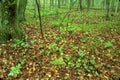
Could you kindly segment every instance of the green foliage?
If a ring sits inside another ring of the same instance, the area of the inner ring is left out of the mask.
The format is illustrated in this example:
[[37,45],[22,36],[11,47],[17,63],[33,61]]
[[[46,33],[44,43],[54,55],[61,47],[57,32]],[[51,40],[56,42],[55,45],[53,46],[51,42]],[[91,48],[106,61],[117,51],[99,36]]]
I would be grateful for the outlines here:
[[58,49],[59,53],[62,54],[63,54],[63,46],[60,46]]
[[84,38],[82,38],[80,39],[82,43],[86,43],[88,41]]
[[66,76],[65,75],[64,80],[68,80],[68,77]]
[[17,39],[13,40],[16,42],[14,43],[10,46],[16,49],[19,47],[28,48],[29,46],[30,45],[22,40]]
[[37,40],[31,40],[31,44],[34,44],[36,41]]
[[81,63],[81,59],[79,57],[76,62],[76,68],[80,68],[82,64]]
[[92,36],[94,37],[90,37],[88,38],[88,42],[87,49],[90,50],[94,50],[98,47],[102,45],[104,40],[100,37],[98,36]]
[[75,45],[71,43],[71,44],[68,45],[74,49],[78,49],[79,48]]
[[114,80],[119,80],[120,76],[119,75],[114,73],[113,76]]
[[78,51],[78,56],[79,56],[77,60],[76,59],[76,64],[75,64],[77,69],[78,69],[78,73],[77,71],[78,75],[80,75],[82,71],[78,68],[82,67],[86,70],[84,71],[87,71],[89,73],[96,73],[94,74],[98,75],[97,71],[95,71],[95,67],[92,65],[96,65],[96,63],[95,58],[96,60],[95,55],[91,55],[90,59],[88,58],[89,59],[85,59],[85,53],[81,50]]
[[58,26],[60,23],[59,21],[52,21],[52,23],[50,24]]
[[25,63],[23,59],[20,64],[19,62],[16,66],[12,66],[11,69],[11,70],[8,75],[9,76],[13,76],[17,74],[20,74],[21,71],[20,70],[23,64],[24,66]]
[[104,44],[104,48],[109,48],[113,46],[112,42],[109,41]]
[[21,54],[24,55],[26,53],[24,49],[23,49]]
[[82,59],[85,55],[85,54],[82,50],[80,50],[79,49],[78,54]]
[[98,37],[98,43],[102,44],[104,40],[100,37]]
[[65,63],[62,57],[61,57],[56,60],[50,62],[50,64],[55,65],[64,65]]
[[78,76],[79,74],[80,76],[82,72],[79,68],[77,71]]
[[53,43],[49,45],[48,48],[52,50],[57,50],[58,48],[56,43]]
[[14,76],[16,74],[20,74],[20,72],[21,64],[17,64],[16,66],[11,67],[11,70],[9,74],[7,75],[10,76]]
[[46,79],[47,80],[49,80],[48,76]]
[[72,58],[71,57],[67,55],[65,58],[67,62],[66,64],[67,64],[66,68],[68,69],[71,68],[71,67],[73,63]]
[[37,57],[35,54],[34,56],[32,56],[33,59]]
[[91,64],[95,65],[96,64],[95,60],[95,56],[93,55],[92,54],[90,61]]
[[59,46],[55,43],[50,44],[48,47],[49,51],[46,53],[51,53],[52,51],[56,52],[60,52],[58,53],[63,54],[63,47],[65,42],[66,44],[66,40],[62,40],[61,43],[62,45],[58,47]]

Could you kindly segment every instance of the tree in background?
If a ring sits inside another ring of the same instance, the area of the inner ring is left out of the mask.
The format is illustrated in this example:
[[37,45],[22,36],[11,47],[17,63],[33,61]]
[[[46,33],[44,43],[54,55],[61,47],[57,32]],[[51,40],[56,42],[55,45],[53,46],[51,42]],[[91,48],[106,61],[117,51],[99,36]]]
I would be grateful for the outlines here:
[[20,22],[25,21],[25,11],[27,3],[27,0],[17,0],[19,1],[18,4],[19,4],[18,7],[18,18]]
[[7,40],[14,39],[22,39],[23,37],[23,32],[20,26],[19,25],[17,11],[17,0],[2,0],[1,5],[1,10],[2,8],[1,12],[2,16],[0,17],[2,17],[0,29],[0,43],[3,43],[7,41]]
[[87,0],[87,11],[89,11],[90,7],[90,5],[91,1],[89,0]]
[[82,4],[82,0],[79,0],[79,8],[82,12],[83,9]]
[[61,4],[60,0],[58,0],[58,8],[62,7],[61,6]]
[[91,0],[91,6],[94,7],[94,0]]
[[[37,1],[33,0],[34,12],[34,18],[37,18],[38,16],[38,12],[36,2]],[[40,7],[40,0],[38,0],[38,3]]]
[[110,4],[110,0],[106,0],[106,18],[108,21],[109,17],[109,10],[110,12],[109,8]]
[[120,12],[120,0],[116,0],[115,4],[116,8],[115,7],[115,12],[116,14],[119,10]]

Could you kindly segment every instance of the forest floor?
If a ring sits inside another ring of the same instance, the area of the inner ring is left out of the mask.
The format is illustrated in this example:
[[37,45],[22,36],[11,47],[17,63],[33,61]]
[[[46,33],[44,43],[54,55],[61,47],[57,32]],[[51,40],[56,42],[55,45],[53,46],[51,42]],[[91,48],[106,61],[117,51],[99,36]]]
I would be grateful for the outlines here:
[[[12,41],[12,40],[7,42],[6,44],[2,44],[0,47],[0,78],[4,80],[120,80],[120,20],[118,16],[119,15],[114,16],[108,21],[105,20],[99,13],[100,12],[92,12],[88,14],[76,12],[76,14],[72,13],[71,12],[69,21],[64,21],[62,25],[59,25],[60,20],[56,16],[52,16],[48,18],[47,17],[43,19],[43,26],[44,30],[45,42],[44,40],[41,36],[40,30],[38,30],[39,22],[34,22],[34,19],[29,22],[22,23],[21,25],[25,33],[26,37],[24,41],[18,40]],[[29,18],[28,16],[25,17]]]

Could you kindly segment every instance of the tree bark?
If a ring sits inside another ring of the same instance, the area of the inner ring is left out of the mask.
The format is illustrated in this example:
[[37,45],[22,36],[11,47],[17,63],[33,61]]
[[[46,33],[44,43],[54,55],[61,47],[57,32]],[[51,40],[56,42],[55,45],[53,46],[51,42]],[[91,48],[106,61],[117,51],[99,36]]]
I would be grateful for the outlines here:
[[1,3],[2,9],[1,14],[2,12],[2,17],[0,29],[0,43],[3,43],[7,41],[7,40],[14,39],[22,39],[24,35],[23,36],[23,32],[20,26],[19,27],[19,23],[17,17],[17,0],[3,0],[5,1],[2,0],[2,5]]

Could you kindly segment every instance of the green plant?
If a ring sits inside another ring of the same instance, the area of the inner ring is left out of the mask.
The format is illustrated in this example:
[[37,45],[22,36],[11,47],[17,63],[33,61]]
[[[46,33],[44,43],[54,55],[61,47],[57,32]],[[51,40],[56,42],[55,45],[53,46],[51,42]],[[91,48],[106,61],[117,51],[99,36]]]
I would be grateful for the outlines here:
[[95,60],[95,56],[93,54],[90,60],[90,63],[94,65],[95,64],[96,64]]
[[120,76],[118,74],[114,73],[113,76],[113,77],[115,80],[119,80],[120,78]]
[[65,75],[64,80],[68,80],[68,77],[66,76]]
[[63,38],[61,41],[62,44],[65,44],[66,42],[65,38],[64,40]]
[[109,41],[104,44],[104,48],[109,48],[113,46],[112,42]]
[[66,67],[67,69],[71,68],[71,67],[73,63],[72,58],[68,55],[65,56],[67,66],[66,64]]
[[54,50],[58,50],[57,44],[55,43],[53,43],[49,45],[48,48]]
[[82,50],[80,50],[79,49],[78,54],[82,59],[85,55],[85,54]]
[[48,76],[46,79],[47,80],[49,80]]
[[63,54],[63,46],[60,46],[58,49],[59,53],[62,54]]
[[66,69],[67,67],[67,69],[71,68],[71,67],[73,63],[72,61],[68,61]]
[[99,36],[98,41],[102,44],[104,40],[100,37]]
[[28,48],[29,46],[29,44],[25,42],[23,41],[25,40],[14,39],[15,44],[14,42],[11,46],[12,47],[16,49],[19,47]]
[[53,53],[49,50],[45,50],[45,54],[46,52],[48,56],[49,55]]
[[25,50],[23,49],[21,54],[24,55],[25,54]]
[[80,68],[81,64],[81,59],[79,57],[76,62],[76,67],[79,68]]
[[16,74],[20,74],[20,72],[21,64],[17,64],[16,66],[11,67],[11,70],[9,74],[7,75],[10,76],[14,76]]
[[79,48],[75,45],[71,43],[70,46],[71,47],[74,49],[75,49]]
[[56,60],[50,62],[50,64],[55,65],[64,65],[65,63],[62,57],[61,57]]
[[86,43],[88,41],[84,38],[82,38],[80,39],[82,43]]
[[79,75],[80,75],[82,71],[79,69],[77,71],[78,76]]
[[55,39],[59,41],[63,40],[64,39],[60,36]]
[[36,41],[37,40],[31,40],[31,44],[34,44]]
[[37,57],[35,54],[34,56],[32,56],[33,59]]

